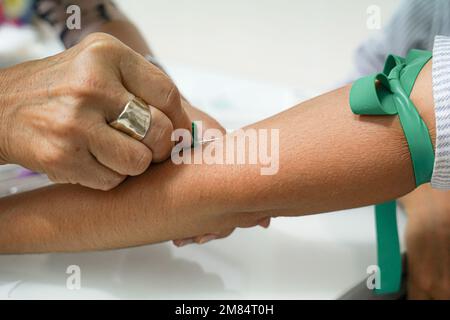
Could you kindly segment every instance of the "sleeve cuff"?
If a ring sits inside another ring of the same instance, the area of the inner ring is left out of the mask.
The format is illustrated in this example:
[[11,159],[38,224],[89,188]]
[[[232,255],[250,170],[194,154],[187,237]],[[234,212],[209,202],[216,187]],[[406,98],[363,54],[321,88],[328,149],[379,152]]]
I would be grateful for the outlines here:
[[434,188],[439,189],[450,189],[450,37],[440,36],[436,36],[433,51],[433,66],[432,70],[433,92],[435,108],[436,124],[436,142],[435,163],[431,183]]

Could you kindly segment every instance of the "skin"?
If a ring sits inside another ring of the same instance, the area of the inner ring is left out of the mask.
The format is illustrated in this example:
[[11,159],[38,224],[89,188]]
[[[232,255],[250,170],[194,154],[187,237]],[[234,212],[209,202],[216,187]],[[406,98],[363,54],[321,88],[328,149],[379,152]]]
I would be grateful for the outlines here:
[[[278,175],[261,177],[258,165],[174,165],[171,161],[155,166],[139,177],[130,178],[114,190],[106,193],[74,186],[54,186],[0,200],[0,252],[7,253],[73,251],[119,248],[192,237],[196,235],[255,225],[261,218],[304,215],[350,208],[381,202],[407,194],[414,189],[414,179],[405,139],[397,117],[360,117],[352,114],[348,104],[349,87],[345,87],[301,104],[287,111],[252,126],[254,128],[276,128],[280,130],[280,169]],[[434,141],[434,115],[431,88],[431,62],[421,73],[413,91],[412,99],[429,127]],[[229,136],[213,144],[227,143]],[[302,141],[295,145],[291,141]]]
[[[53,182],[79,184],[95,189],[109,190],[119,184],[127,177],[142,174],[152,162],[159,162],[167,159],[173,146],[170,136],[174,128],[190,129],[191,121],[182,105],[178,89],[166,75],[117,39],[106,34],[95,33],[88,36],[76,46],[57,55],[40,60],[28,62],[0,71],[0,118],[2,125],[0,129],[0,163],[10,163],[19,164],[34,171],[46,173]],[[152,115],[152,125],[144,140],[140,142],[112,128],[108,123],[116,120],[126,104],[135,95],[149,104]]]

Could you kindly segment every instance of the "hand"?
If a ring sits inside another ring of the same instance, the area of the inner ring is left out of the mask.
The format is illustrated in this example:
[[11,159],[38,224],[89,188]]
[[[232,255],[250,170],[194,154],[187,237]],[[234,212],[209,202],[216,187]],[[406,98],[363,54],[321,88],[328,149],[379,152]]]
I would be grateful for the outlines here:
[[256,225],[268,213],[241,212],[236,214],[234,206],[230,205],[228,187],[230,182],[223,179],[235,169],[231,166],[189,165],[175,165],[171,160],[155,165],[140,176],[131,178],[109,192],[105,192],[69,185],[57,185],[0,199],[0,253],[76,252],[129,247],[187,238],[193,235],[221,234],[238,227],[248,227]]
[[[226,134],[226,130],[222,127],[220,123],[210,116],[206,114],[198,109],[194,107],[186,100],[182,97],[182,104],[184,108],[188,113],[189,117],[195,121],[201,121],[204,130],[211,128],[214,129],[218,129],[224,134]],[[178,247],[182,247],[191,244],[204,244],[211,241],[226,238],[234,232],[235,228],[230,228],[232,229],[225,230],[221,232],[217,231],[207,234],[200,235],[184,239],[175,240],[173,241],[174,245]],[[249,224],[246,225],[249,227],[253,227],[258,225],[262,227],[267,229],[270,224],[270,218],[269,217],[258,220],[260,221],[253,221]]]
[[[58,55],[41,60],[26,63],[0,71],[0,121],[0,161],[4,163],[16,163],[35,171],[46,173],[53,182],[79,184],[95,189],[108,190],[120,184],[126,177],[142,174],[152,162],[159,162],[169,158],[172,147],[171,135],[174,128],[184,128],[190,130],[191,122],[181,105],[180,94],[170,79],[157,68],[116,39],[105,34],[92,34],[76,46]],[[107,125],[118,117],[126,104],[133,96],[140,97],[151,106],[152,120],[151,128],[141,143]]]
[[432,189],[429,184],[420,188],[401,200],[408,214],[408,224],[406,234],[407,255],[408,267],[408,298],[413,299],[450,299],[450,192],[443,192]]
[[[222,232],[217,232],[199,236],[184,239],[180,240],[174,240],[173,242],[175,246],[179,247],[183,247],[187,245],[194,244],[198,244],[200,245],[205,244],[211,241],[222,239],[229,237],[235,230],[235,228],[230,230],[226,230]],[[249,224],[247,223],[244,227],[248,228],[252,227],[259,226],[265,229],[269,228],[271,220],[268,216],[267,218],[263,218],[258,221],[252,222]]]

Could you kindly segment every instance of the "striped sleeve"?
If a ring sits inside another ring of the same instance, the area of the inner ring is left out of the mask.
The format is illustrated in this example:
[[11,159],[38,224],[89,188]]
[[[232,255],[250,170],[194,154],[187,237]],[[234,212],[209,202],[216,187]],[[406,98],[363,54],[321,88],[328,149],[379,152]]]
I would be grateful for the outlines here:
[[441,189],[450,189],[450,37],[438,36],[435,39],[433,54],[433,68],[432,72],[433,90],[436,120],[436,153],[434,169],[431,183],[434,188]]

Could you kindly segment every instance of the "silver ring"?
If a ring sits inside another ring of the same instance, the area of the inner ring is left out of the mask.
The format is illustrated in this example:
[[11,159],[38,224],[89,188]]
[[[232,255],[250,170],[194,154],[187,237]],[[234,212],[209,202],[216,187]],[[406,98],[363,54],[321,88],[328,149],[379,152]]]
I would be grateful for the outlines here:
[[126,134],[139,141],[144,139],[151,126],[152,118],[150,107],[140,98],[135,97],[127,103],[122,112],[117,119],[109,124],[114,128]]

